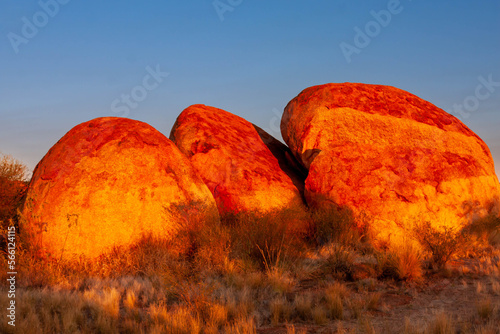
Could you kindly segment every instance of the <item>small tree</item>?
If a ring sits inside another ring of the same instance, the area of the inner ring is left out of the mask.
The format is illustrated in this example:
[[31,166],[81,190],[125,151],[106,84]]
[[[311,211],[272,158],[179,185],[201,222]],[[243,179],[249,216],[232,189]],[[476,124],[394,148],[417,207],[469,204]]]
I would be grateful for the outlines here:
[[0,154],[0,222],[5,224],[11,219],[15,217],[17,209],[21,203],[27,187],[28,169],[26,165],[9,155]]
[[22,182],[27,181],[28,175],[28,170],[27,166],[18,160],[14,158],[10,155],[5,155],[0,152],[0,179],[5,179],[11,181],[20,181]]

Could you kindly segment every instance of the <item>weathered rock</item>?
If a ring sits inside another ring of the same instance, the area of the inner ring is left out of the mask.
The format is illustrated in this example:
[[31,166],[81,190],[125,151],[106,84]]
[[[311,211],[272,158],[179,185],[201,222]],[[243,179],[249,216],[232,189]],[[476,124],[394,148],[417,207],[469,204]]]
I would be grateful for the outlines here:
[[310,206],[317,207],[331,203],[341,206],[346,206],[358,214],[363,212],[378,220],[379,230],[388,235],[394,232],[390,226],[397,225],[404,228],[412,225],[416,221],[429,220],[436,226],[444,225],[461,226],[476,216],[490,213],[498,203],[500,192],[492,158],[487,145],[474,133],[455,117],[414,95],[394,87],[349,83],[316,86],[306,89],[290,102],[285,109],[281,124],[283,138],[302,165],[309,170],[305,186],[305,198]]
[[287,208],[301,211],[305,210],[301,192],[303,188],[304,177],[292,166],[294,159],[287,147],[261,129],[240,117],[223,110],[203,105],[193,105],[184,110],[177,119],[171,132],[170,138],[190,160],[215,197],[221,215],[229,213],[252,212],[266,213]]
[[207,187],[196,174],[189,161],[168,138],[146,123],[123,118],[108,117],[95,119],[74,127],[53,146],[37,166],[30,184],[24,209],[28,230],[46,253],[58,259],[82,255],[92,258],[109,250],[114,246],[124,246],[131,245],[144,235],[169,238],[180,225],[187,225],[213,214],[218,218],[215,202]]

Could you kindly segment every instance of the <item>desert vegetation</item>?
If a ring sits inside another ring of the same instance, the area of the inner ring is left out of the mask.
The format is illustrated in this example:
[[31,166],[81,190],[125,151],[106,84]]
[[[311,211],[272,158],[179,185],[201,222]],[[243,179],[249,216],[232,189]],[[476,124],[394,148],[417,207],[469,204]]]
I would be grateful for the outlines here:
[[15,216],[17,207],[21,204],[22,198],[26,189],[28,176],[28,169],[26,165],[9,155],[5,155],[0,152],[0,221],[7,221]]
[[[297,219],[297,213],[285,210],[266,214],[237,214],[224,216],[221,225],[216,217],[200,224],[198,215],[186,216],[186,224],[179,225],[173,239],[169,241],[146,235],[131,247],[117,247],[95,259],[82,258],[70,261],[39,256],[37,246],[23,228],[23,217],[15,210],[22,200],[23,190],[5,187],[2,182],[2,236],[11,225],[17,230],[16,254],[17,260],[16,327],[9,326],[5,320],[0,322],[0,332],[37,333],[389,333],[499,333],[500,315],[500,219],[496,216],[485,217],[460,230],[445,228],[438,230],[426,222],[417,222],[407,233],[406,240],[396,245],[379,245],[366,217],[357,217],[347,209],[337,208],[318,210],[299,218],[306,221],[309,228],[300,233],[290,230],[289,222]],[[0,180],[25,183],[26,170],[21,163],[9,157],[2,161]],[[0,305],[8,305],[6,277],[7,270],[1,270]],[[4,246],[1,258],[2,268],[7,268],[7,253]],[[3,194],[11,191],[15,200],[4,202]]]

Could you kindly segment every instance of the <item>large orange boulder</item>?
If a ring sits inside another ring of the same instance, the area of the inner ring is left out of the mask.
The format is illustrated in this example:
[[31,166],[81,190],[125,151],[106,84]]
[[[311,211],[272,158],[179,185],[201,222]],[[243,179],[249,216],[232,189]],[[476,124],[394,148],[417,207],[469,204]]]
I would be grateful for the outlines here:
[[198,176],[188,160],[169,139],[148,124],[124,118],[108,117],[94,119],[74,127],[54,145],[36,167],[27,195],[23,211],[28,227],[27,231],[41,247],[44,253],[58,259],[62,258],[69,259],[81,255],[92,258],[108,251],[114,246],[124,246],[131,245],[144,235],[170,238],[177,228],[191,224],[199,224],[204,218],[218,219],[215,202],[209,190]]
[[170,134],[170,138],[189,159],[213,194],[221,214],[249,212],[266,213],[284,209],[294,209],[304,212],[305,208],[302,196],[304,177],[294,166],[298,166],[288,148],[261,129],[240,117],[223,110],[203,105],[193,105],[184,110],[178,117]]
[[403,90],[387,86],[351,83],[317,85],[304,90],[287,105],[282,118],[281,127],[283,138],[299,161],[309,172],[305,185],[305,198],[310,206],[317,207],[332,204],[351,209],[356,214],[364,213],[375,219],[379,232],[389,237],[394,232],[395,226],[409,228],[416,222],[427,220],[436,226],[462,226],[476,217],[486,215],[498,209],[500,189],[491,154],[486,144],[474,133],[456,118],[428,102]]

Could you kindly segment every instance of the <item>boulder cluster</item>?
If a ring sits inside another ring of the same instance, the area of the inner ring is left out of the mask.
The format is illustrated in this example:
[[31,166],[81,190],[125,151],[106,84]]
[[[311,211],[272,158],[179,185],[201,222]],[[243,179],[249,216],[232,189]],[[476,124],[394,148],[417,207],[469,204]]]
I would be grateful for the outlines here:
[[[402,235],[417,220],[426,220],[437,226],[463,226],[473,220],[498,210],[500,188],[489,149],[481,139],[455,117],[410,93],[393,87],[363,84],[343,83],[309,87],[289,102],[282,115],[281,130],[285,145],[257,126],[227,111],[203,105],[191,105],[179,115],[168,138],[149,125],[139,121],[115,117],[98,118],[75,126],[53,146],[37,166],[28,189],[23,211],[29,231],[46,254],[56,258],[96,257],[118,246],[131,245],[147,234],[171,239],[180,227],[241,213],[273,214],[282,210],[293,210],[299,214],[331,207],[350,209],[354,215],[368,215],[379,238],[391,239],[391,235]],[[290,220],[290,231],[299,233],[307,223]]]

